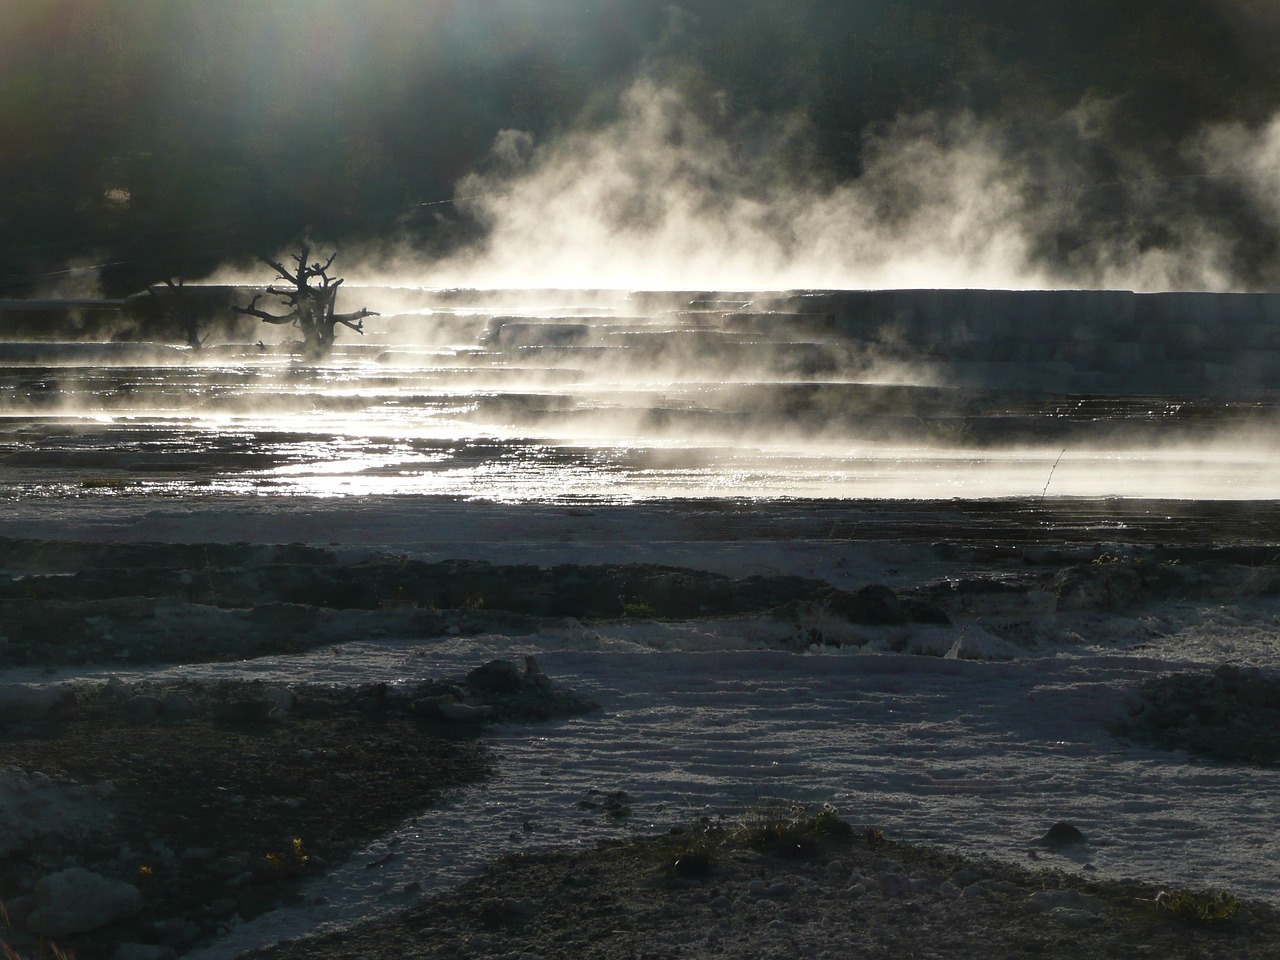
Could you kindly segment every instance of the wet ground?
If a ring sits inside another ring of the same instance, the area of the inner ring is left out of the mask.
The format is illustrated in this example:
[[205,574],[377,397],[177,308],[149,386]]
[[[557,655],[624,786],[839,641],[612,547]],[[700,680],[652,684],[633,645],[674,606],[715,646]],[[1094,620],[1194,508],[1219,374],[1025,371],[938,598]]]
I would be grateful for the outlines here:
[[548,291],[472,298],[381,290],[364,339],[350,333],[324,363],[303,362],[288,343],[213,343],[202,351],[145,343],[0,342],[0,501],[136,492],[172,496],[223,494],[314,495],[425,494],[514,502],[635,501],[677,497],[923,499],[1039,496],[1264,499],[1279,495],[1275,398],[1218,362],[1213,383],[1193,360],[1123,364],[1123,350],[1085,360],[1071,330],[1060,344],[898,342],[843,326],[802,297],[733,301],[600,293],[580,303],[558,302]]
[[[147,911],[116,918],[111,942],[226,957],[328,924],[344,926],[437,891],[411,912],[349,934],[362,957],[446,944],[457,956],[580,955],[570,924],[633,954],[746,956],[765,939],[778,955],[840,955],[871,930],[884,956],[941,949],[920,931],[967,928],[951,955],[990,955],[990,943],[1051,955],[1267,955],[1274,926],[1274,791],[1273,701],[1280,520],[1274,402],[1268,393],[1208,388],[1204,370],[1181,381],[1077,369],[1064,359],[1012,350],[997,363],[850,337],[792,305],[615,297],[571,304],[418,302],[395,309],[320,365],[296,360],[287,344],[216,345],[201,353],[128,343],[0,343],[0,667],[49,711],[2,722],[6,799],[87,803],[97,810],[93,845],[78,845],[79,825],[24,846],[2,895],[21,901],[50,869],[87,867],[146,893]],[[698,828],[691,811],[736,810],[765,790],[819,802],[827,797],[908,843],[827,852],[799,872],[729,846],[707,884],[668,883],[655,830]],[[481,704],[459,679],[486,660],[528,655],[605,708],[558,724],[474,729]],[[1136,874],[1167,884],[1228,886],[1255,900],[1243,923],[1189,935],[1152,911],[1158,887],[1093,883]],[[1051,819],[1071,814],[1091,839],[1071,856],[1027,850]],[[439,686],[396,708],[395,688],[409,676]],[[1243,754],[1186,755],[1229,736],[1250,746]],[[913,846],[921,841],[997,861],[976,866]],[[1043,858],[1063,872],[1024,874],[1010,864]],[[155,877],[181,878],[172,904],[156,894]],[[13,912],[32,938],[30,899]],[[219,843],[197,842],[216,814]],[[77,945],[110,955],[91,930]]]

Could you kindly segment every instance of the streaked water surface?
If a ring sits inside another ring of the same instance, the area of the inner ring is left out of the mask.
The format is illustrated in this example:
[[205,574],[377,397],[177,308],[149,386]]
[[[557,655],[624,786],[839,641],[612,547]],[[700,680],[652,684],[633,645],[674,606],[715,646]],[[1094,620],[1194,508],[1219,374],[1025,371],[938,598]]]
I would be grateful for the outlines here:
[[1016,363],[984,365],[982,383],[955,364],[881,350],[832,334],[803,315],[752,310],[748,302],[703,302],[659,309],[621,297],[589,306],[536,303],[421,308],[372,320],[364,340],[350,334],[324,363],[302,361],[283,343],[224,344],[196,353],[169,346],[123,343],[0,343],[0,498],[113,496],[124,492],[180,496],[235,494],[334,496],[429,494],[510,502],[587,500],[625,502],[666,498],[894,498],[1095,497],[1270,499],[1280,495],[1274,405],[1268,397],[1229,400],[1170,392],[1081,394],[1036,385]]

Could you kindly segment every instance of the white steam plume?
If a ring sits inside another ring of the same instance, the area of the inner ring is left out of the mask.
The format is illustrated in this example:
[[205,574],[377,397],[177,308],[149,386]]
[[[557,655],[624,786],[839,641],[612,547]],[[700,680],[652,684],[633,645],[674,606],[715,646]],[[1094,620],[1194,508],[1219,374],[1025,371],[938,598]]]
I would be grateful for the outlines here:
[[[528,134],[505,130],[495,141],[492,172],[469,176],[457,192],[487,231],[483,243],[436,264],[419,281],[436,286],[742,290],[813,288],[1118,288],[1145,291],[1176,289],[1228,290],[1240,287],[1231,268],[1231,239],[1220,224],[1172,204],[1141,156],[1108,155],[1132,213],[1133,226],[1096,232],[1078,193],[1089,181],[1086,158],[1107,149],[1106,105],[1086,104],[1045,126],[1051,142],[1013,147],[1008,132],[968,115],[904,117],[865,146],[863,173],[851,182],[831,183],[803,161],[805,124],[794,118],[734,127],[695,109],[678,89],[643,78],[629,89],[613,122],[536,145]],[[1272,133],[1243,147],[1222,130],[1197,147],[1207,175],[1216,171],[1214,143],[1254,160],[1251,177],[1270,164]],[[1075,234],[1074,249],[1055,257],[1044,243],[1065,231]],[[1159,244],[1143,239],[1143,230],[1154,225],[1162,232]]]

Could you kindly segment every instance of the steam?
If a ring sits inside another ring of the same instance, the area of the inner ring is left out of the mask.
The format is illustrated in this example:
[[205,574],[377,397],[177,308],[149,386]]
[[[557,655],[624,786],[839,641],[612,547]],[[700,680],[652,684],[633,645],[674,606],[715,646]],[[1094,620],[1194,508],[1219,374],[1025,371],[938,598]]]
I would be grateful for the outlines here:
[[1260,130],[1254,131],[1239,123],[1219,126],[1208,130],[1194,148],[1200,162],[1207,172],[1226,178],[1237,178],[1252,202],[1252,207],[1270,228],[1280,229],[1280,114]]
[[32,293],[32,299],[96,299],[104,296],[99,279],[100,264],[95,263],[96,258],[88,257],[70,259],[61,269],[46,274]]
[[810,160],[809,130],[800,116],[734,119],[723,102],[645,77],[626,90],[613,120],[537,144],[528,133],[508,130],[496,137],[489,168],[458,183],[459,206],[484,227],[484,240],[422,272],[422,265],[397,264],[377,271],[382,282],[410,271],[417,282],[437,286],[681,290],[940,288],[1199,290],[1254,289],[1274,281],[1274,266],[1249,264],[1238,242],[1239,219],[1222,215],[1224,203],[1280,231],[1280,119],[1260,132],[1238,126],[1212,129],[1182,149],[1187,175],[1163,178],[1147,157],[1110,148],[1107,104],[1086,102],[1065,115],[1013,130],[967,114],[905,116],[863,146],[863,171],[853,180],[835,181]]

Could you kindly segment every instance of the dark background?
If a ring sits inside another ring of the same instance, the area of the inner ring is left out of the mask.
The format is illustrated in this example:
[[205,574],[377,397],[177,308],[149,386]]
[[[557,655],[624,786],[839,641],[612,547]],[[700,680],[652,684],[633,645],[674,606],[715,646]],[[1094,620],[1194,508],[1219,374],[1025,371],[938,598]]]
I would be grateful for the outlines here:
[[[1165,203],[1197,211],[1236,239],[1233,268],[1243,287],[1264,288],[1276,280],[1277,230],[1236,179],[1199,176],[1185,146],[1207,125],[1233,121],[1260,130],[1280,106],[1280,14],[1273,0],[738,0],[734,2],[631,0],[4,0],[0,5],[0,296],[22,296],[55,283],[73,262],[99,265],[104,292],[129,293],[167,276],[199,276],[221,263],[277,251],[306,235],[331,244],[395,240],[438,254],[479,231],[449,200],[460,177],[482,166],[498,131],[518,128],[543,141],[566,129],[607,121],[620,93],[641,73],[675,77],[740,118],[794,112],[804,117],[809,160],[830,182],[859,176],[869,140],[901,114],[967,112],[1001,132],[1003,150],[1036,168],[1062,134],[1061,117],[1083,103],[1105,104],[1105,135],[1074,155],[1073,197],[1089,229],[1157,248],[1164,242],[1158,217],[1146,219],[1123,183],[1118,157],[1140,156],[1149,181],[1167,186]],[[1069,235],[1044,235],[1043,256],[1049,261],[1079,244]]]

